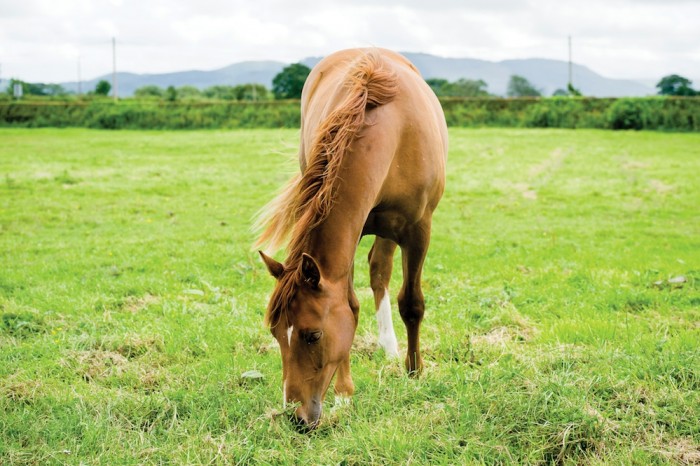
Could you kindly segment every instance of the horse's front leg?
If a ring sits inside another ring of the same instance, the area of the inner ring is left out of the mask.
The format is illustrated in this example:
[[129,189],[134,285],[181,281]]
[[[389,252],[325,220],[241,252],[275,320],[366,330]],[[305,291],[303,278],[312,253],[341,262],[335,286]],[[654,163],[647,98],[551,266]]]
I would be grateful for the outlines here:
[[[334,389],[336,397],[336,402],[347,402],[353,394],[355,390],[351,375],[350,364],[350,353],[342,360],[337,369]],[[354,264],[353,262],[348,280],[348,302],[354,317],[355,329],[359,321],[359,316],[360,304],[354,291]]]
[[336,404],[348,403],[353,394],[355,389],[350,370],[350,358],[348,354],[348,357],[342,361],[338,367],[336,374],[336,378],[334,388]]

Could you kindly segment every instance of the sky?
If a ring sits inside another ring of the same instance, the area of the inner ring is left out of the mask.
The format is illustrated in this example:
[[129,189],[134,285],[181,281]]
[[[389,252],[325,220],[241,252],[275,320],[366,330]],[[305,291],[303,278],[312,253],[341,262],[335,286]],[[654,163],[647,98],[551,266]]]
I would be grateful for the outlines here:
[[0,79],[15,78],[33,82],[59,82],[85,80],[112,73],[112,37],[116,39],[116,63],[118,71],[157,73],[195,69],[210,70],[248,60],[272,60],[292,63],[310,56],[323,56],[342,48],[376,46],[407,52],[424,52],[444,57],[484,59],[494,61],[521,58],[568,59],[568,36],[572,37],[573,61],[607,77],[655,81],[673,72],[695,80],[695,86],[700,85],[700,0],[252,0],[0,0]]

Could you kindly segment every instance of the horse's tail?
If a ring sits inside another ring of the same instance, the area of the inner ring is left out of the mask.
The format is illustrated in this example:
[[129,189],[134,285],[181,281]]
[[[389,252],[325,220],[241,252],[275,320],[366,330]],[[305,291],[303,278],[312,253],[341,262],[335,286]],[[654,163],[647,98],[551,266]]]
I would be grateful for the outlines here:
[[256,248],[267,244],[267,249],[273,251],[279,249],[291,236],[290,253],[306,232],[318,225],[327,217],[334,200],[340,166],[349,147],[364,126],[366,110],[392,102],[398,91],[398,79],[394,71],[383,68],[381,58],[377,52],[371,51],[361,56],[353,62],[345,78],[344,100],[319,126],[306,158],[307,164],[305,171],[291,179],[284,190],[263,210],[256,224],[263,231],[256,243]]

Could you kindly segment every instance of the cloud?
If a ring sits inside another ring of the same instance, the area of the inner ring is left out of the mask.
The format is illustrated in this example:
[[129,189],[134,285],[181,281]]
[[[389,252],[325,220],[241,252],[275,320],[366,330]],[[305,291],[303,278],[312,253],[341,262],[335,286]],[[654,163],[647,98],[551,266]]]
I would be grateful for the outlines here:
[[218,68],[242,60],[274,60],[292,62],[311,56],[324,55],[341,48],[376,45],[403,51],[425,52],[450,57],[468,57],[492,60],[535,57],[567,59],[567,36],[573,36],[574,60],[606,76],[652,78],[672,72],[700,78],[700,39],[696,22],[700,14],[700,2],[687,0],[573,0],[564,2],[557,0],[357,0],[314,0],[200,1],[178,0],[32,0],[0,1],[0,61],[5,79],[10,75],[29,80],[59,81],[75,79],[77,54],[81,57],[84,78],[111,72],[111,37],[116,36],[118,68],[139,73]]

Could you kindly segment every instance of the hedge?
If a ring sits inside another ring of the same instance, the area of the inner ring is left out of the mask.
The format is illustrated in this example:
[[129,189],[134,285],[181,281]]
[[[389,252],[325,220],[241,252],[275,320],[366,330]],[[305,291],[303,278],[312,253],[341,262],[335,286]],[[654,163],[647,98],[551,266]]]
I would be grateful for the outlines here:
[[[0,126],[39,127],[83,127],[109,129],[192,129],[215,128],[298,128],[300,118],[298,101],[232,102],[217,101],[211,102],[171,102],[128,99],[117,102],[104,100],[88,101],[0,101]],[[510,99],[498,98],[475,98],[471,99],[451,98],[441,100],[448,125],[458,127],[532,127],[587,128],[683,131],[700,131],[700,97],[586,98],[551,97]]]
[[43,127],[82,127],[108,129],[193,129],[216,128],[258,128],[299,127],[299,103],[295,101],[278,101],[254,103],[234,102],[168,102],[129,100],[116,102],[100,100],[91,102],[38,102],[0,103],[0,126]]
[[551,98],[531,98],[509,99],[492,98],[476,99],[444,99],[442,103],[449,126],[470,127],[534,127],[621,129],[683,131],[700,131],[700,98],[674,97],[620,98],[585,98],[553,97]]

